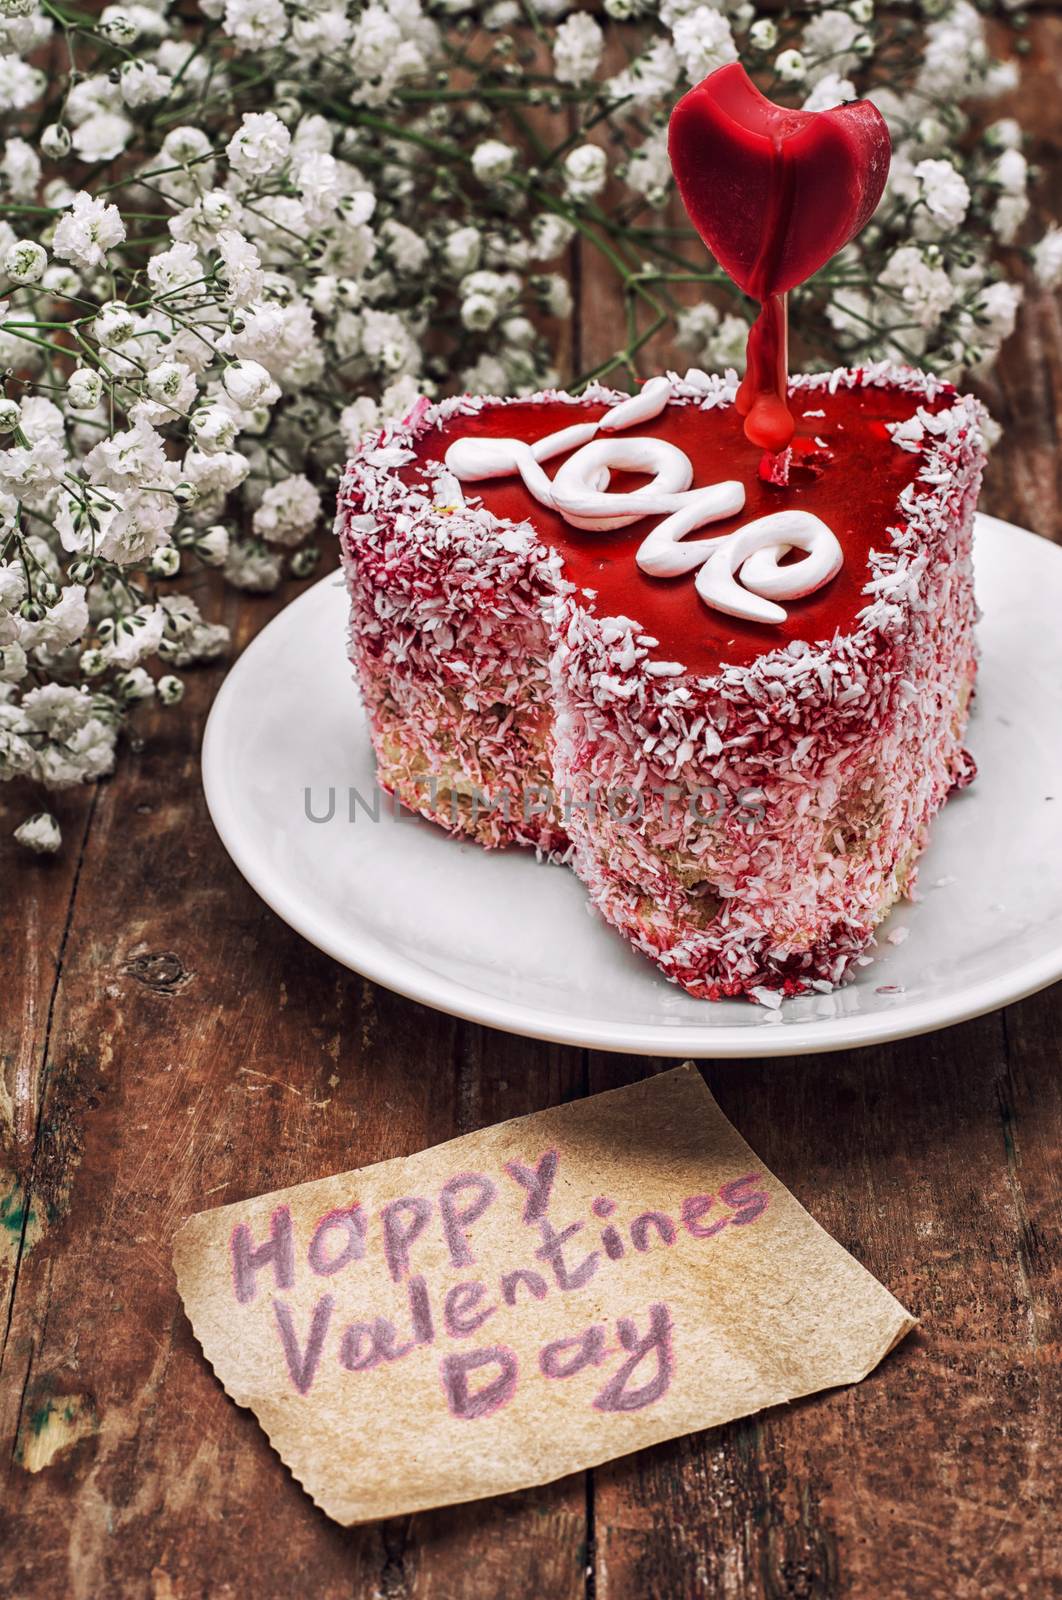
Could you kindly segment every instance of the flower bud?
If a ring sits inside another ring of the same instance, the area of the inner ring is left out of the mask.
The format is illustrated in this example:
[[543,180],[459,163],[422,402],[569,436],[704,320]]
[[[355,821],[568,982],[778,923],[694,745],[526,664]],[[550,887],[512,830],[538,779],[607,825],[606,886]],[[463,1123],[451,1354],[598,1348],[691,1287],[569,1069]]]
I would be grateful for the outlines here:
[[758,51],[765,52],[773,49],[777,42],[778,32],[775,22],[768,18],[761,18],[753,23],[749,30],[748,39],[750,46]]
[[136,324],[134,314],[123,300],[112,300],[104,303],[95,317],[93,331],[100,344],[112,346],[119,344],[130,338],[135,331]]
[[165,579],[174,577],[180,570],[181,561],[180,552],[174,544],[163,544],[152,553],[148,568],[150,574],[154,577]]
[[117,6],[108,6],[104,10],[97,26],[100,32],[113,43],[127,47],[135,42],[140,32],[138,24],[133,15]]
[[227,557],[229,546],[229,531],[224,525],[216,524],[198,533],[191,542],[196,555],[206,566],[221,566]]
[[167,674],[159,678],[156,686],[158,697],[161,703],[167,706],[172,706],[178,704],[184,696],[185,686],[182,680],[174,674]]
[[472,331],[483,331],[490,327],[496,318],[499,309],[495,300],[487,294],[474,293],[467,296],[462,300],[460,310],[461,320],[465,327]]
[[115,688],[120,697],[129,704],[152,698],[156,691],[156,684],[144,668],[138,666],[120,674],[115,681]]
[[40,138],[40,148],[42,155],[51,160],[61,160],[69,154],[72,142],[69,130],[61,124],[52,124],[44,128]]
[[781,79],[788,82],[799,82],[806,76],[806,64],[803,56],[797,49],[788,49],[781,52],[775,59],[775,70]]
[[489,185],[502,181],[508,176],[515,164],[517,153],[514,148],[498,140],[490,139],[479,144],[472,153],[471,161],[475,176],[482,183]]
[[40,280],[47,266],[48,260],[47,253],[41,245],[33,241],[22,240],[10,245],[4,257],[4,270],[11,279],[20,284],[33,284]]
[[75,411],[92,411],[99,403],[103,394],[103,379],[97,371],[86,368],[76,368],[67,381],[67,394],[70,405]]
[[292,556],[289,564],[291,575],[297,579],[308,577],[317,565],[320,553],[316,547],[308,546],[297,551]]
[[222,376],[223,385],[230,398],[243,409],[250,410],[260,405],[270,405],[280,396],[279,388],[265,367],[253,360],[239,360],[226,367]]

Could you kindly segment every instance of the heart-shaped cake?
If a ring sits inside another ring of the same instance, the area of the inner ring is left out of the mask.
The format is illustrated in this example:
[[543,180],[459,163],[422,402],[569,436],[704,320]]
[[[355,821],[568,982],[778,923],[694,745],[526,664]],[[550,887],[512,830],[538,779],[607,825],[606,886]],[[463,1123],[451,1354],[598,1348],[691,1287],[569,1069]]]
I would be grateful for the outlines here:
[[977,404],[931,376],[882,365],[795,379],[787,396],[798,430],[791,453],[761,466],[744,442],[733,382],[696,372],[651,382],[634,398],[594,386],[578,398],[557,391],[515,401],[464,397],[418,406],[404,422],[367,438],[346,471],[337,522],[351,601],[350,651],[370,718],[381,783],[411,809],[487,846],[523,844],[566,856],[605,918],[695,996],[749,995],[763,1001],[841,981],[896,898],[910,888],[933,813],[972,770],[961,745],[975,669],[971,534],[983,456]]

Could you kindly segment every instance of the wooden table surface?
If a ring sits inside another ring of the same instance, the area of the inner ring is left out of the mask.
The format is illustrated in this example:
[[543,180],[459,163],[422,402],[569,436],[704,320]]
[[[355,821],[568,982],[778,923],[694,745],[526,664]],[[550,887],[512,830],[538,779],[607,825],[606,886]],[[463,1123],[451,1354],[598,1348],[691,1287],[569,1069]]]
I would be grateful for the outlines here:
[[[463,1024],[397,997],[338,967],[283,926],[244,883],[215,838],[201,794],[197,753],[221,669],[192,674],[181,713],[156,716],[154,739],[107,783],[57,800],[67,846],[59,860],[32,860],[9,840],[29,797],[0,792],[0,1443],[3,1449],[0,1593],[12,1600],[107,1597],[416,1600],[675,1600],[679,1597],[1044,1597],[1062,1587],[1057,1485],[1062,1473],[1062,1097],[1058,1069],[1062,986],[977,1021],[900,1044],[794,1061],[701,1063],[713,1092],[746,1139],[825,1227],[921,1317],[921,1325],[866,1383],[682,1439],[532,1492],[343,1531],[318,1512],[275,1457],[252,1416],[229,1402],[198,1351],[179,1303],[169,1260],[173,1231],[191,1211],[422,1148],[479,1126],[633,1080],[668,1063],[554,1047]],[[1062,339],[1058,303],[1032,293],[987,397],[1007,432],[990,466],[984,508],[1058,538]],[[1029,94],[1055,120],[1062,21],[1047,12],[1034,18]],[[199,598],[245,644],[281,602],[241,599],[203,583]],[[600,293],[583,304],[582,361],[611,348],[611,310]]]

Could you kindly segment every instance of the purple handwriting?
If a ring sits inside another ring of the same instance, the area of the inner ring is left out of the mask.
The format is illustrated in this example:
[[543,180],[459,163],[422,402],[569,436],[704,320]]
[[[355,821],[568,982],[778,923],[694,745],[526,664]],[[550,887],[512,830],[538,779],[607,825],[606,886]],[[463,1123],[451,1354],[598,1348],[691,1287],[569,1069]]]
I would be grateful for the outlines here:
[[[591,1218],[554,1223],[549,1214],[559,1162],[558,1151],[549,1149],[532,1164],[509,1160],[503,1170],[515,1188],[507,1189],[482,1172],[461,1172],[448,1179],[434,1195],[407,1195],[389,1202],[372,1216],[355,1200],[320,1217],[303,1254],[298,1250],[291,1211],[282,1205],[272,1213],[267,1237],[257,1239],[248,1224],[238,1224],[231,1234],[230,1253],[234,1297],[241,1306],[253,1302],[261,1289],[270,1289],[277,1334],[293,1388],[307,1395],[328,1349],[345,1372],[363,1373],[437,1342],[487,1338],[473,1349],[442,1352],[438,1372],[446,1407],[453,1417],[474,1420],[494,1414],[511,1401],[520,1380],[518,1357],[495,1338],[527,1304],[583,1290],[606,1264],[658,1249],[668,1251],[684,1236],[700,1243],[718,1237],[727,1227],[752,1225],[769,1206],[761,1175],[751,1172],[721,1185],[717,1193],[685,1196],[673,1214],[654,1208],[622,1221],[615,1201],[602,1194],[591,1203]],[[613,1331],[601,1320],[541,1347],[537,1374],[551,1381],[615,1364],[590,1401],[601,1412],[635,1411],[658,1402],[667,1391],[674,1371],[674,1326],[667,1304],[650,1305],[641,1330],[634,1318],[618,1317]],[[329,1279],[379,1258],[392,1283],[404,1286],[407,1307],[399,1322],[377,1314],[338,1327],[335,1293],[322,1292],[301,1332],[282,1292],[293,1288],[301,1259],[316,1278]],[[477,1229],[489,1240],[502,1220],[497,1204],[504,1194],[517,1201],[534,1263],[502,1272],[494,1288],[474,1275],[437,1289],[418,1266],[418,1248],[433,1227],[441,1238],[449,1268],[466,1273],[475,1268]]]
[[[616,1354],[626,1352],[626,1357],[592,1399],[593,1408],[605,1412],[641,1410],[659,1400],[669,1388],[674,1366],[672,1316],[667,1306],[658,1302],[649,1308],[646,1333],[641,1335],[633,1318],[621,1317],[616,1322],[617,1345],[609,1344],[606,1323],[593,1324],[578,1335],[550,1342],[539,1351],[538,1369],[545,1378],[564,1380],[591,1366],[600,1367]],[[455,1418],[474,1420],[500,1410],[516,1393],[519,1366],[515,1353],[506,1346],[496,1345],[465,1352],[448,1352],[441,1357],[440,1378],[448,1409]],[[365,1372],[384,1362],[398,1361],[419,1345],[434,1343],[435,1333],[430,1315],[419,1323],[414,1313],[411,1339],[400,1338],[391,1320],[382,1317],[350,1324],[340,1334],[338,1364],[348,1372]],[[300,1394],[308,1394],[321,1361],[334,1311],[334,1296],[322,1295],[314,1307],[305,1343],[300,1343],[288,1303],[274,1297],[272,1306],[291,1382]],[[469,1383],[475,1373],[481,1381]]]

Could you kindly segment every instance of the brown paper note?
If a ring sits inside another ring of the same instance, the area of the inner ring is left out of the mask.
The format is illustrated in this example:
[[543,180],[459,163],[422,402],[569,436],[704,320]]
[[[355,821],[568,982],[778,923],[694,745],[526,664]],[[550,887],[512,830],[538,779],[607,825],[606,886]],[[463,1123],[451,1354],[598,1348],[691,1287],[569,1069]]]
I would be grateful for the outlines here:
[[487,1128],[423,1152],[195,1215],[178,1232],[173,1253],[180,1291],[197,1337],[230,1396],[254,1412],[281,1457],[319,1505],[343,1525],[551,1481],[647,1445],[865,1376],[914,1324],[902,1305],[821,1229],[762,1164],[721,1113],[695,1069],[687,1066],[619,1090]]

